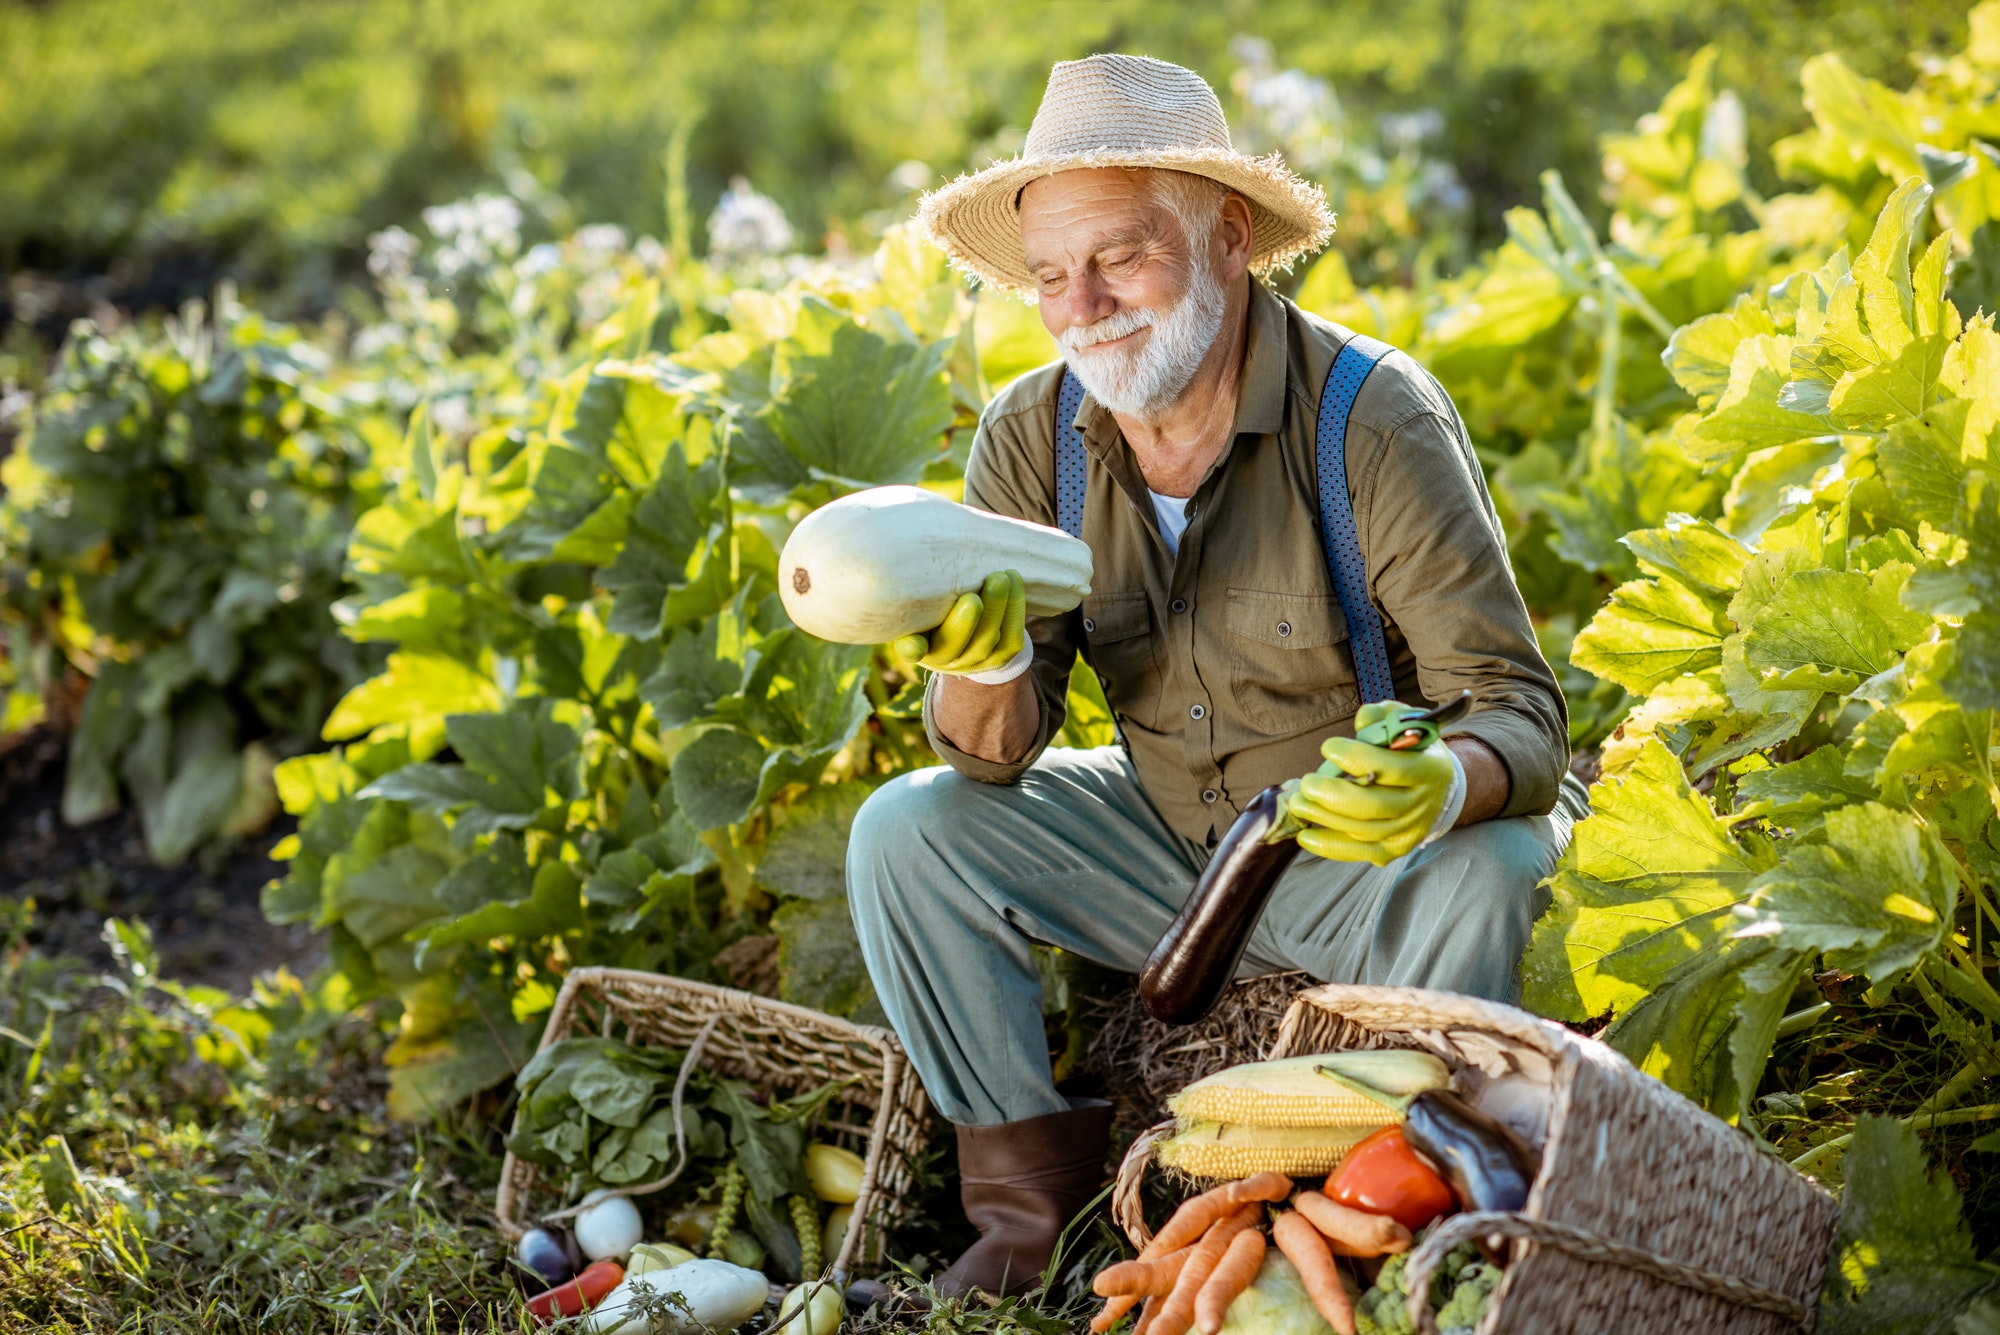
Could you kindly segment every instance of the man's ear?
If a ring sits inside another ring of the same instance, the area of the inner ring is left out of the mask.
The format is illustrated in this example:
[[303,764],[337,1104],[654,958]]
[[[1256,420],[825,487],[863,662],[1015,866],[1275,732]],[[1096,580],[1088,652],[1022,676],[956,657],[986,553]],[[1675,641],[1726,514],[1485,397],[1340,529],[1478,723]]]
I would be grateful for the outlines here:
[[1248,203],[1244,196],[1231,190],[1224,196],[1216,237],[1221,249],[1217,275],[1225,284],[1233,282],[1247,272],[1254,252],[1253,222]]

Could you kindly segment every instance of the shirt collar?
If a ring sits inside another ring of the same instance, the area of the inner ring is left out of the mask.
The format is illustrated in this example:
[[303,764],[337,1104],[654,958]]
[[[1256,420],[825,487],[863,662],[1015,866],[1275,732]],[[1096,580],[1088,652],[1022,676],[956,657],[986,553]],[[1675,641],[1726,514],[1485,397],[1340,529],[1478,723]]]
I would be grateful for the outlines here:
[[1246,348],[1234,429],[1236,434],[1275,435],[1281,430],[1284,418],[1288,361],[1287,348],[1287,322],[1282,300],[1253,277],[1250,282]]
[[[1287,369],[1287,323],[1282,301],[1258,280],[1250,278],[1245,354],[1234,426],[1234,434],[1275,435],[1281,430],[1284,418]],[[1091,448],[1102,459],[1113,441],[1120,438],[1115,418],[1087,392],[1074,422]]]

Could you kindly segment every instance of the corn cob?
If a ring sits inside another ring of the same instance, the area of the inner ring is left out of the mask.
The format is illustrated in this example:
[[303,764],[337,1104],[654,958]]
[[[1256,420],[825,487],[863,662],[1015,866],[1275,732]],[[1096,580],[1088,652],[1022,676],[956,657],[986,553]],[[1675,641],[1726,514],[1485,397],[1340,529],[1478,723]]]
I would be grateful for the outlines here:
[[1333,1171],[1351,1148],[1377,1128],[1367,1126],[1265,1127],[1193,1122],[1156,1147],[1156,1161],[1200,1179],[1240,1179],[1257,1172],[1272,1171],[1295,1177],[1322,1176]]
[[1446,1085],[1449,1071],[1437,1057],[1416,1051],[1360,1051],[1320,1054],[1234,1066],[1189,1085],[1167,1102],[1169,1110],[1184,1122],[1200,1121],[1263,1127],[1343,1127],[1378,1128],[1399,1121],[1397,1113],[1321,1074],[1318,1067],[1331,1068],[1390,1094],[1403,1095]]

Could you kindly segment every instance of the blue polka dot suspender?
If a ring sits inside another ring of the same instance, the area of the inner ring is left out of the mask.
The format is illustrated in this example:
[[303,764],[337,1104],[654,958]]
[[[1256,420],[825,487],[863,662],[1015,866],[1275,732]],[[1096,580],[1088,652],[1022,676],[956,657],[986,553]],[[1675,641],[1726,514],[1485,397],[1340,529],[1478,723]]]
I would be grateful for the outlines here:
[[[1361,388],[1374,366],[1393,349],[1385,342],[1351,333],[1331,368],[1320,399],[1315,432],[1315,460],[1321,540],[1335,592],[1347,625],[1361,698],[1365,703],[1392,699],[1394,692],[1382,622],[1369,596],[1365,558],[1359,540],[1346,481],[1345,439],[1349,416]],[[1084,392],[1079,381],[1064,369],[1057,404],[1055,474],[1058,527],[1081,539],[1086,472],[1086,450],[1081,432],[1074,426]]]
[[1366,336],[1351,333],[1330,371],[1320,399],[1315,438],[1316,470],[1322,543],[1339,604],[1347,624],[1361,700],[1365,703],[1394,699],[1394,690],[1381,619],[1369,596],[1365,556],[1359,540],[1347,484],[1345,440],[1350,413],[1362,386],[1378,362],[1392,350],[1390,345]]

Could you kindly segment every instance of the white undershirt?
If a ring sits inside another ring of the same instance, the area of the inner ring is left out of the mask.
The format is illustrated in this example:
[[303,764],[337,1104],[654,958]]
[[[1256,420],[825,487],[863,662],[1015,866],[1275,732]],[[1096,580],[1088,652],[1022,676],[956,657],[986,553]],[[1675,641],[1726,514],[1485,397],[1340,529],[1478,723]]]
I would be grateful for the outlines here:
[[1186,509],[1188,499],[1163,495],[1148,488],[1160,531],[1171,552],[1177,556],[1181,538],[1188,524]]

